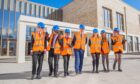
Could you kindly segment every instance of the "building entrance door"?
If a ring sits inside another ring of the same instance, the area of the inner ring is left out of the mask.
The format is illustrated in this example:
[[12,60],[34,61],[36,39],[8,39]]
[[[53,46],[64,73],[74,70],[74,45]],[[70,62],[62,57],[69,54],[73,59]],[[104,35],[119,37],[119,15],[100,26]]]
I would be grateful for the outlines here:
[[16,56],[16,40],[8,40],[7,43],[7,56]]

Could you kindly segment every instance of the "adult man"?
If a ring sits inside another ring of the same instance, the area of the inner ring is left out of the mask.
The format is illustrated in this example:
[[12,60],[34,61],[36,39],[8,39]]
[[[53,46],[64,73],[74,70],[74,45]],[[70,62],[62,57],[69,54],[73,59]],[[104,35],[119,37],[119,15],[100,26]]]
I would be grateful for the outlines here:
[[[41,79],[41,75],[40,75],[42,68],[43,63],[44,53],[46,50],[45,51],[46,43],[45,34],[44,30],[43,30],[45,26],[44,23],[40,22],[39,22],[37,26],[38,26],[35,32],[32,32],[31,46],[32,48],[31,47],[32,59],[32,78],[30,79],[34,79],[36,74],[37,74],[36,78],[39,79]],[[37,64],[38,61],[38,67],[36,70]]]
[[80,27],[80,31],[75,33],[72,41],[72,44],[74,48],[75,60],[75,70],[76,74],[81,74],[82,70],[84,56],[85,46],[87,42],[87,38],[85,33],[84,32],[85,26],[82,24],[80,24],[79,29]]

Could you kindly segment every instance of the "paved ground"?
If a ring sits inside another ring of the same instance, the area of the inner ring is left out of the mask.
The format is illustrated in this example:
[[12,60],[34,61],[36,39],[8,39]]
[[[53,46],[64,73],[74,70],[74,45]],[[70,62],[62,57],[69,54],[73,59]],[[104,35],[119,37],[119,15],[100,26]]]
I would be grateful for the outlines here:
[[112,57],[114,56],[110,56],[110,66],[111,72],[107,73],[106,73],[102,71],[102,66],[100,61],[100,73],[98,74],[94,73],[91,73],[92,68],[91,61],[91,57],[89,57],[85,58],[84,63],[83,74],[79,75],[75,75],[74,70],[74,61],[73,57],[70,61],[71,61],[70,66],[70,76],[65,78],[63,76],[63,68],[62,63],[63,63],[62,59],[60,60],[59,75],[60,75],[58,78],[48,77],[48,66],[47,61],[44,61],[42,76],[43,74],[43,78],[40,80],[34,79],[36,80],[30,80],[31,72],[31,62],[29,58],[26,63],[20,64],[16,64],[14,58],[8,59],[0,59],[0,84],[58,84],[56,83],[63,84],[140,84],[140,55],[136,54],[138,55],[125,55],[123,58],[123,63],[122,68],[123,66],[123,72],[113,71],[112,68],[112,61],[113,63]]

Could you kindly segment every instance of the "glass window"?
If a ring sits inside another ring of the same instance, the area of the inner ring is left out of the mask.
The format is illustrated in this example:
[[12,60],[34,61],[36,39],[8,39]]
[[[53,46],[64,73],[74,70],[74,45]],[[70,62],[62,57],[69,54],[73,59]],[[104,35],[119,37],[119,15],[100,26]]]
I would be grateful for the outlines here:
[[2,0],[0,0],[0,56],[1,54],[1,49],[2,45],[1,47],[1,41],[2,29],[2,22],[3,18],[2,9]]
[[42,10],[42,15],[44,19],[45,17],[45,7],[43,7]]
[[36,5],[36,17],[40,16],[39,15],[39,7],[40,6]]
[[35,5],[31,4],[31,15],[34,16],[35,16]]
[[46,13],[46,17],[49,18],[49,11],[50,13],[48,6],[47,8],[46,11],[47,9]]
[[21,2],[17,1],[16,4],[16,12],[20,12],[20,8]]
[[8,30],[8,35],[10,39],[14,39],[16,34],[14,33],[15,23],[15,12],[14,11],[10,11],[10,28]]
[[24,14],[25,14],[25,10],[26,4],[27,3],[23,2],[21,4],[21,13]]
[[2,0],[0,0],[0,10],[2,7]]
[[47,15],[48,11],[47,7],[45,7],[45,18],[47,18]]
[[109,9],[103,7],[103,16],[104,26],[110,28],[112,28],[112,11]]
[[8,0],[4,0],[4,10],[7,10],[8,8]]
[[27,3],[26,12],[27,15],[30,15],[30,5],[31,4]]
[[14,8],[15,0],[10,0],[10,11],[14,11]]
[[40,18],[42,14],[42,8],[43,7],[39,6],[39,12],[38,10],[39,16]]
[[9,21],[6,20],[9,20],[9,11],[5,10],[4,13],[4,20],[2,32],[2,36],[3,38],[7,38],[7,30],[9,25]]
[[124,21],[123,17],[123,14],[121,14],[117,12],[116,15],[117,13],[117,27],[124,31],[124,24],[123,19]]
[[138,52],[139,50],[139,46],[138,37],[134,37],[134,39],[135,51]]
[[4,20],[2,32],[2,56],[6,56],[7,54],[7,32],[9,24],[9,21],[7,21],[9,18],[9,11],[5,10],[4,11]]
[[110,38],[111,38],[111,34],[109,33],[106,34],[106,35],[109,42],[110,49],[113,50],[112,42]]
[[127,46],[128,52],[132,52],[133,50],[133,41],[132,36],[128,36],[127,39]]

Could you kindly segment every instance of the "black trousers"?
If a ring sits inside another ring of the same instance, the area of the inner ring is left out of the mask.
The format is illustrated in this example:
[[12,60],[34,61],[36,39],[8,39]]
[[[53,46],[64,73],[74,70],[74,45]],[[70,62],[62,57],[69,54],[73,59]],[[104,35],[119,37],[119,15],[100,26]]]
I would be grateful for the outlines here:
[[92,59],[93,71],[95,71],[95,65],[96,67],[96,71],[98,71],[99,63],[99,61],[100,53],[93,53],[95,54],[90,54],[92,55]]
[[63,61],[64,70],[64,74],[68,74],[68,69],[69,65],[70,55],[65,55],[64,57],[63,55],[63,59],[64,63]]
[[[43,61],[44,57],[44,52],[33,52],[32,59],[32,74],[35,75],[37,71],[37,75],[40,75],[40,73],[42,70]],[[38,66],[37,68],[37,64],[38,62]]]
[[[59,54],[54,54],[54,49],[52,47],[51,50],[49,51],[48,64],[49,64],[49,70],[50,72],[52,74],[53,71],[54,71],[54,75],[56,75],[58,73],[58,65],[59,65]],[[53,65],[53,59],[54,59],[54,65]],[[55,66],[53,67],[53,66]]]

